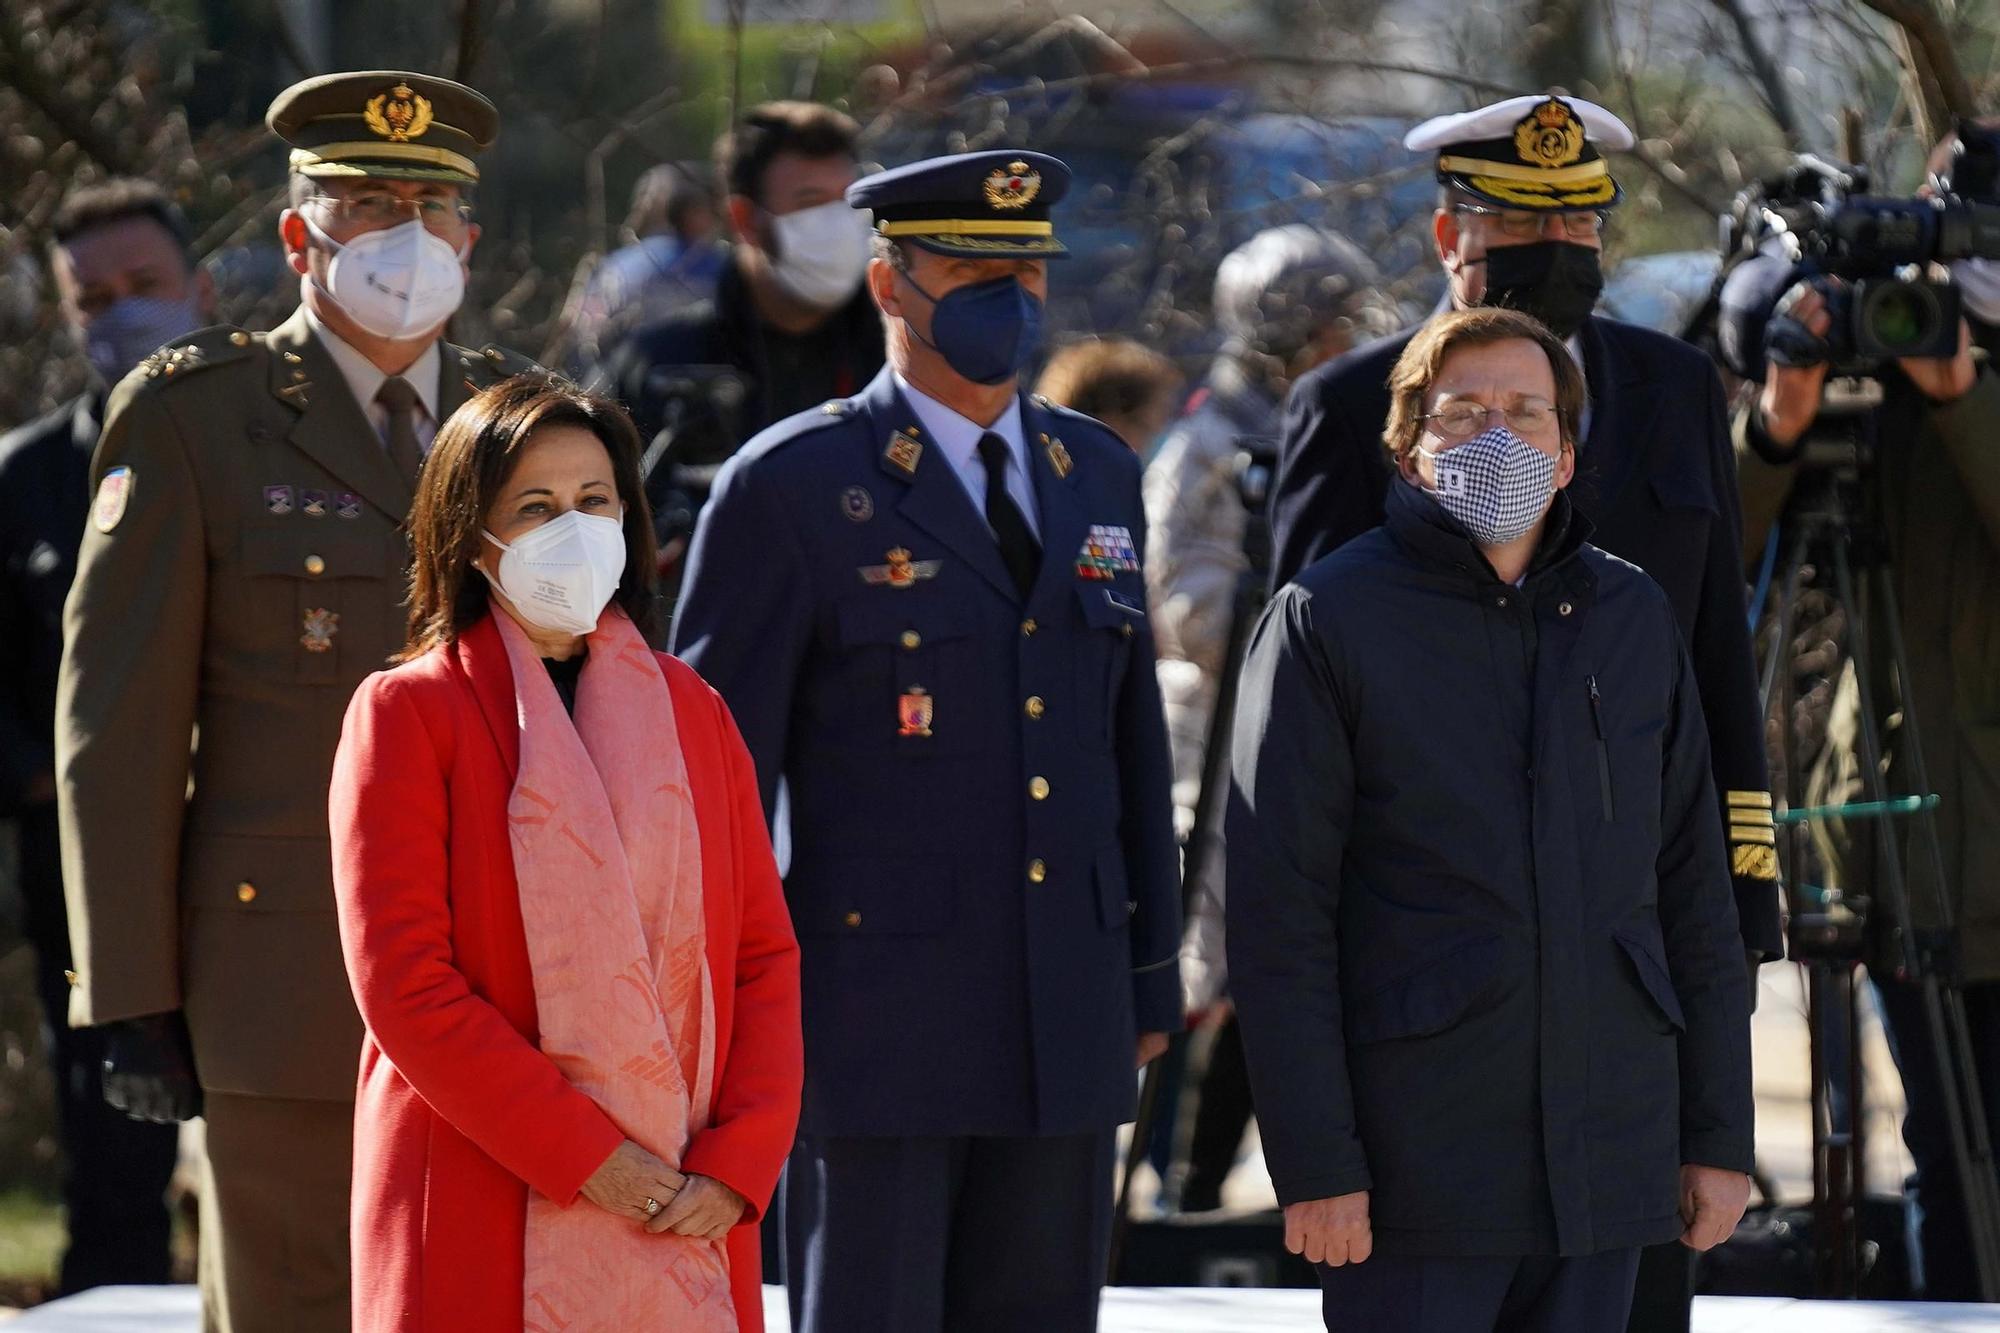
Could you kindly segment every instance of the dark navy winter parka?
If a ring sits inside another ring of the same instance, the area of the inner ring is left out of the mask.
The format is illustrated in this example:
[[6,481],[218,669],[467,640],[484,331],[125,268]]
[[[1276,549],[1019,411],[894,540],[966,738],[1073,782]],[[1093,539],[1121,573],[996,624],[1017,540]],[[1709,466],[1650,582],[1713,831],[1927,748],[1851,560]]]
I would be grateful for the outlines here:
[[1376,1249],[1408,1255],[1576,1254],[1667,1241],[1678,1235],[1678,1167],[1685,1162],[1748,1171],[1752,1153],[1748,994],[1727,860],[1694,678],[1668,599],[1642,571],[1587,544],[1588,525],[1559,493],[1541,547],[1521,587],[1501,582],[1463,531],[1412,485],[1392,486],[1386,523],[1310,566],[1280,592],[1256,629],[1240,687],[1228,823],[1228,956],[1268,1164],[1281,1203],[1368,1190]]

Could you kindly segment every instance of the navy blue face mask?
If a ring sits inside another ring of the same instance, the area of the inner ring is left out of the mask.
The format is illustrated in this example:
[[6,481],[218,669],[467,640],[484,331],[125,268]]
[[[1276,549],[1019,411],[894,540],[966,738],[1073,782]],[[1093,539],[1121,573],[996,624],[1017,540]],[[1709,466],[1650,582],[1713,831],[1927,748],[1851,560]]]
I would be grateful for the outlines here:
[[932,305],[931,338],[926,338],[905,318],[912,335],[939,354],[964,379],[982,385],[997,385],[1017,376],[1032,358],[1039,342],[1044,305],[1012,276],[957,288],[940,298],[934,298],[905,273],[903,279]]

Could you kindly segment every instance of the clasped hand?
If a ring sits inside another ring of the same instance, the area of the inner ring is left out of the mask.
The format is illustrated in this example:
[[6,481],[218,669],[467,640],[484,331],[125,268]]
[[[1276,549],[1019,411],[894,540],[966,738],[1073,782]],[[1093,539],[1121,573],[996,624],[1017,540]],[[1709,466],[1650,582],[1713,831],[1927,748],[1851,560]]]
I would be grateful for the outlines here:
[[[722,1240],[748,1210],[748,1201],[715,1178],[680,1173],[639,1144],[626,1139],[580,1188],[585,1198],[605,1211],[642,1223],[650,1234],[669,1233],[708,1240]],[[660,1205],[656,1213],[648,1213],[647,1199]]]

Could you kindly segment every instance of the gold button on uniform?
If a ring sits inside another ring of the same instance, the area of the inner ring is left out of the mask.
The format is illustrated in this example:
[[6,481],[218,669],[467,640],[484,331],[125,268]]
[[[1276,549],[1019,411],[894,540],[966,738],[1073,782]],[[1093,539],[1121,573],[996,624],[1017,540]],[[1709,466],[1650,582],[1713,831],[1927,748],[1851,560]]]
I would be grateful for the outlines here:
[[309,554],[304,561],[304,568],[309,575],[316,577],[324,573],[327,564],[322,557],[316,554]]
[[903,649],[913,650],[919,647],[921,643],[921,636],[915,630],[905,630],[900,637],[900,642]]
[[1028,878],[1031,883],[1040,884],[1047,878],[1047,872],[1045,864],[1040,858],[1030,860],[1028,867]]
[[1033,720],[1038,720],[1042,718],[1045,712],[1045,701],[1039,696],[1031,696],[1025,701],[1024,708],[1027,717]]
[[66,984],[71,987],[77,987],[80,983],[80,979],[78,973],[73,970],[65,970],[63,974]]
[[1046,799],[1050,791],[1050,785],[1046,778],[1039,776],[1034,776],[1029,783],[1029,793],[1034,800],[1039,801]]
[[1021,633],[1025,636],[1030,636],[1034,634],[1038,627],[1037,623],[1034,619],[1030,618],[1021,622]]
[[861,924],[862,916],[859,911],[850,911],[845,914],[843,920],[845,925],[850,928],[857,927]]
[[247,904],[253,901],[257,896],[257,890],[251,882],[243,881],[238,884],[236,891],[237,896],[240,902]]
[[1133,636],[1134,632],[1133,626],[1129,623],[1120,624],[1120,632],[1123,637],[1129,638]]
[[1573,610],[1572,604],[1568,601],[1564,601],[1559,604],[1558,609],[1559,615],[1564,616],[1569,616]]

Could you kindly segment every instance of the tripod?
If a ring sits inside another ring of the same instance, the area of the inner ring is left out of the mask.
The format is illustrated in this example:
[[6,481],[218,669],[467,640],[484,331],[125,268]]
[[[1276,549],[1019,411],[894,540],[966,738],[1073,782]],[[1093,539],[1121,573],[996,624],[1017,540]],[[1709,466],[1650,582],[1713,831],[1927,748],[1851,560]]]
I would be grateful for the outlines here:
[[[1953,1164],[1961,1180],[1981,1300],[2000,1300],[2000,1192],[1958,975],[1952,907],[1899,616],[1893,564],[1867,503],[1878,492],[1866,483],[1873,458],[1874,413],[1838,419],[1804,447],[1806,490],[1794,496],[1774,536],[1774,549],[1789,550],[1777,585],[1776,634],[1762,682],[1767,718],[1776,693],[1785,741],[1787,809],[1779,814],[1790,865],[1803,866],[1807,831],[1820,820],[1870,821],[1880,833],[1873,841],[1876,893],[1868,898],[1800,885],[1791,920],[1791,955],[1807,965],[1814,1145],[1815,1281],[1819,1295],[1853,1298],[1866,1271],[1857,1207],[1865,1192],[1864,1133],[1859,1055],[1857,968],[1871,927],[1887,974],[1918,987],[1935,1053]],[[1864,800],[1842,805],[1808,807],[1791,722],[1796,693],[1788,663],[1799,598],[1809,570],[1831,568],[1835,595],[1849,618],[1849,650],[1860,701],[1858,733]],[[1888,792],[1877,706],[1876,636],[1884,642],[1903,717],[1897,734],[1905,771],[1918,795],[1897,797]],[[1901,840],[1892,836],[1896,820],[1907,820],[1908,847],[1925,858],[1938,892],[1933,926],[1918,930],[1911,915]],[[1834,1061],[1844,1055],[1845,1088],[1836,1088]]]

